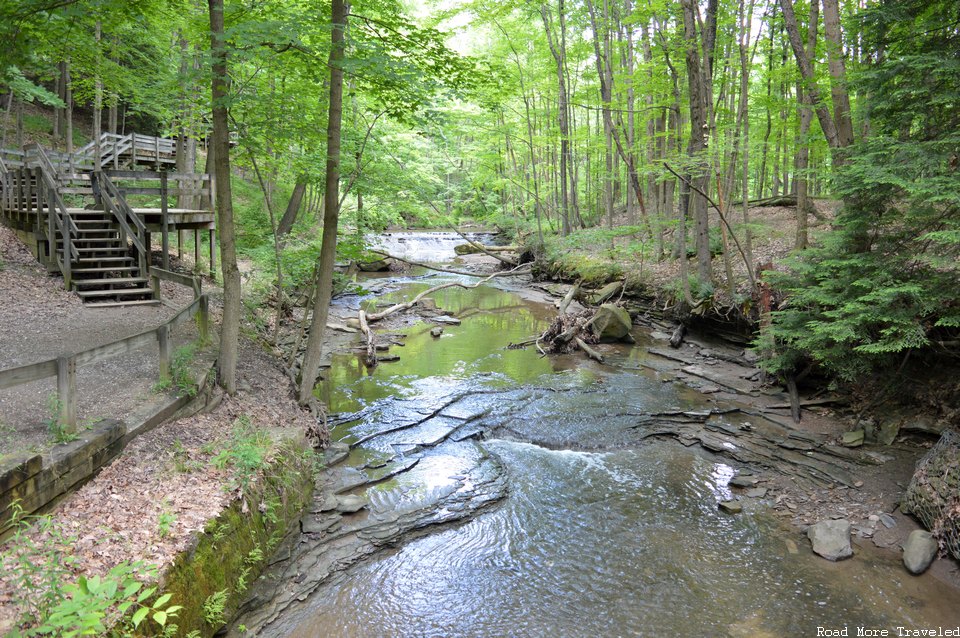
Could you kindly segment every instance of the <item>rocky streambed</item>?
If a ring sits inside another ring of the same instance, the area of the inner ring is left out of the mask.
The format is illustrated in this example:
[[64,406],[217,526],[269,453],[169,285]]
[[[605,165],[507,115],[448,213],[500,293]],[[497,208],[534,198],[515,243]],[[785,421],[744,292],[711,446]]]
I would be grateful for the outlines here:
[[[949,625],[957,620],[958,591],[943,586],[942,574],[908,575],[896,555],[875,548],[899,542],[913,522],[895,512],[896,482],[915,458],[839,445],[843,426],[830,419],[830,401],[811,406],[804,429],[792,425],[785,395],[758,385],[755,371],[740,353],[710,343],[668,349],[662,331],[636,328],[634,345],[602,345],[603,365],[577,354],[543,357],[535,350],[508,347],[544,330],[557,311],[550,297],[511,277],[473,290],[447,289],[436,294],[436,306],[462,322],[437,331],[433,322],[406,322],[390,351],[400,358],[368,370],[359,354],[335,354],[319,391],[331,407],[334,445],[328,452],[313,503],[301,521],[301,534],[280,550],[267,574],[256,583],[229,633],[270,636],[489,635],[814,635],[816,627]],[[840,564],[814,557],[800,529],[823,518],[851,519],[855,556]],[[391,293],[360,301],[371,307],[409,298],[431,283],[413,279],[390,282]]]

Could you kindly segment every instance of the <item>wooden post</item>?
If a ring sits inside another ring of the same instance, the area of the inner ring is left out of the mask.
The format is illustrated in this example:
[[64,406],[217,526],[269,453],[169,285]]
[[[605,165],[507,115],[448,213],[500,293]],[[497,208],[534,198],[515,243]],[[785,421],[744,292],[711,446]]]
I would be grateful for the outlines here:
[[156,332],[159,346],[159,365],[160,381],[163,382],[170,379],[171,346],[169,339],[169,324],[163,324],[157,328]]
[[154,271],[151,275],[151,283],[153,291],[153,298],[157,300],[161,300],[161,295],[160,278]]
[[201,343],[207,343],[209,340],[209,300],[207,294],[200,295],[199,311],[197,316],[198,322],[198,327]]
[[177,232],[177,241],[178,255],[178,259],[182,261],[183,255],[183,231],[178,228],[176,232]]
[[169,231],[168,198],[168,176],[166,170],[160,173],[162,237],[162,269],[169,269]]
[[216,259],[215,250],[215,231],[211,228],[209,231],[209,244],[210,264],[209,271],[210,277],[215,279],[216,268],[215,265],[216,264],[215,257]]
[[200,262],[199,229],[194,228],[194,256],[195,266],[194,270],[198,273],[201,272],[200,267]]
[[155,154],[156,170],[160,172],[160,140],[158,137],[154,137]]
[[76,428],[76,359],[73,355],[57,357],[57,383],[59,406],[59,412],[57,416],[60,424],[64,431],[70,433],[75,432]]

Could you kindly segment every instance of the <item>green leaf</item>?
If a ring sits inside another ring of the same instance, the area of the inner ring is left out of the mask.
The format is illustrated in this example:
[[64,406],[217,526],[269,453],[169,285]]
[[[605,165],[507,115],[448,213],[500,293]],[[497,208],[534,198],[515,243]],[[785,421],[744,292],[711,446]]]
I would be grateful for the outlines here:
[[152,617],[155,622],[162,627],[165,626],[167,619],[167,613],[163,611],[156,611]]
[[154,609],[162,609],[169,601],[172,597],[172,594],[166,593],[159,597],[152,605]]
[[139,626],[147,616],[151,610],[146,607],[142,607],[136,611],[132,617],[131,621],[136,629]]

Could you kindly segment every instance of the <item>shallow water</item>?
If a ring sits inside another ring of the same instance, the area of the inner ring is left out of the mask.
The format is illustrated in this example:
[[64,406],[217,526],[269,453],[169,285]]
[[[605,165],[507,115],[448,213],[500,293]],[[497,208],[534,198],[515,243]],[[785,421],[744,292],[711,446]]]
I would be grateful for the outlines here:
[[[731,516],[718,511],[717,502],[731,495],[727,485],[736,468],[674,442],[635,444],[638,419],[644,414],[670,408],[703,409],[703,396],[635,369],[645,355],[642,343],[608,353],[612,365],[599,365],[577,356],[543,358],[532,348],[513,350],[505,347],[543,330],[556,311],[551,307],[526,302],[513,293],[486,287],[473,290],[450,289],[435,294],[439,306],[464,320],[461,326],[447,326],[441,339],[430,337],[428,323],[407,329],[406,346],[393,348],[402,360],[366,370],[355,356],[337,356],[320,391],[335,413],[353,413],[335,428],[332,438],[360,444],[346,462],[366,469],[399,458],[420,458],[416,468],[366,489],[373,515],[419,507],[455,490],[465,490],[464,476],[481,448],[499,458],[507,474],[509,495],[497,506],[457,526],[446,526],[380,553],[329,580],[301,604],[290,608],[263,636],[816,636],[818,627],[837,629],[914,627],[952,627],[960,623],[960,598],[929,576],[910,577],[895,558],[862,547],[854,558],[835,565],[813,556],[799,532],[781,527],[761,501],[747,501],[743,515]],[[384,302],[406,299],[444,278],[410,283]],[[478,448],[469,437],[485,438]]]

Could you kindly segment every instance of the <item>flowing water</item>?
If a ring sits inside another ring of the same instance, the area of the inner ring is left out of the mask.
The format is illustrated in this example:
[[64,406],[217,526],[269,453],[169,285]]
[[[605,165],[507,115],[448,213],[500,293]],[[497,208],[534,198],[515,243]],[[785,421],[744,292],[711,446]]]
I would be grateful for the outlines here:
[[[816,636],[818,629],[866,628],[931,627],[960,625],[957,594],[928,577],[910,577],[894,558],[861,548],[853,559],[835,565],[812,555],[800,534],[777,523],[762,501],[750,501],[741,516],[718,512],[717,502],[731,495],[727,483],[737,469],[704,453],[671,442],[637,443],[638,416],[664,408],[697,409],[706,405],[700,395],[637,370],[636,360],[644,358],[643,334],[635,347],[619,347],[604,366],[577,356],[541,358],[535,349],[507,349],[506,345],[542,331],[556,310],[489,286],[472,290],[448,289],[435,296],[440,307],[464,320],[437,339],[429,335],[430,325],[417,324],[408,330],[400,360],[367,371],[354,356],[337,356],[321,391],[335,413],[353,413],[335,428],[333,437],[356,445],[346,463],[366,468],[415,459],[416,467],[362,489],[370,504],[369,519],[388,518],[463,493],[466,499],[438,507],[449,524],[423,528],[329,578],[282,610],[261,635],[311,636]],[[489,457],[506,480],[501,500],[476,512],[469,512],[470,468]],[[403,300],[445,278],[404,282],[393,296]]]

